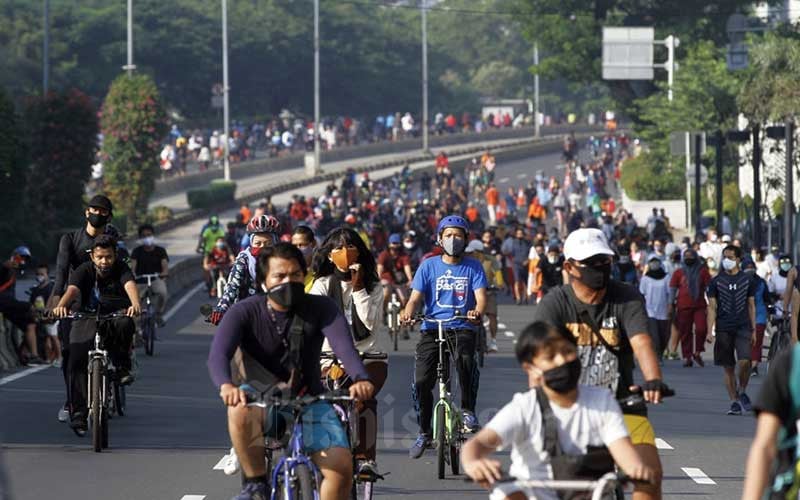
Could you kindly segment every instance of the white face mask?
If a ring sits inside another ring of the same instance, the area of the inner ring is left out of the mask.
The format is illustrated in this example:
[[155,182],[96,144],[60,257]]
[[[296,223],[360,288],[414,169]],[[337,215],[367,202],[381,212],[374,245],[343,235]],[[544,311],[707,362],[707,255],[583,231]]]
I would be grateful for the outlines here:
[[548,257],[548,262],[551,264],[556,264],[558,261],[558,256],[554,256],[550,255]]
[[729,271],[733,270],[736,267],[737,263],[734,259],[724,258],[722,261],[722,266],[724,270]]
[[404,242],[403,245],[403,247],[409,250],[413,249],[415,246],[413,242]]
[[154,242],[155,241],[153,236],[149,236],[141,239],[141,243],[145,246],[153,246]]

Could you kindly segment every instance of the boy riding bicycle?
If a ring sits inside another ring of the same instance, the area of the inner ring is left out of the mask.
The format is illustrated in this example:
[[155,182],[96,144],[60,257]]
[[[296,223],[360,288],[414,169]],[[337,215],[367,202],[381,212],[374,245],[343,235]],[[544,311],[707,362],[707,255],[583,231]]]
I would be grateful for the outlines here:
[[[478,373],[475,358],[476,350],[477,324],[485,309],[486,297],[486,277],[481,263],[473,258],[464,256],[468,231],[468,222],[460,216],[451,215],[443,218],[437,226],[438,243],[445,250],[443,255],[429,258],[423,261],[413,279],[411,295],[405,309],[399,314],[402,323],[409,323],[420,304],[424,301],[427,315],[444,320],[458,314],[466,314],[474,321],[455,320],[447,324],[446,336],[449,345],[454,346],[459,383],[461,387],[461,405],[464,411],[464,425],[474,431],[479,427],[475,412]],[[432,437],[433,389],[436,382],[436,369],[439,361],[437,339],[438,326],[433,322],[425,321],[421,328],[421,336],[416,348],[415,377],[412,392],[417,409],[420,433],[409,453],[411,458],[419,458],[431,444]]]
[[500,462],[488,457],[498,449],[511,447],[511,466],[508,474],[519,480],[544,479],[577,479],[577,477],[561,477],[560,459],[549,442],[548,432],[555,427],[553,435],[563,456],[570,455],[588,468],[596,471],[598,477],[614,468],[610,458],[633,479],[654,481],[654,471],[642,461],[632,444],[619,406],[609,389],[577,384],[582,369],[575,344],[565,338],[554,328],[543,322],[534,322],[521,333],[515,348],[517,359],[528,376],[530,391],[516,395],[484,428],[464,445],[461,462],[467,475],[487,488],[493,488],[491,499],[558,499],[555,491],[521,487],[512,482],[494,485],[503,475]]

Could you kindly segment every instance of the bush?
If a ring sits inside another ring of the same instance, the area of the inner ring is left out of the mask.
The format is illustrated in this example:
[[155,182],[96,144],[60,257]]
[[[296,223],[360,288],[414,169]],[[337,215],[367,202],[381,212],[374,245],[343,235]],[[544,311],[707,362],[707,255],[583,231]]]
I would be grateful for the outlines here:
[[162,223],[171,220],[173,217],[173,211],[169,207],[163,206],[157,206],[152,208],[148,215],[148,220],[153,223],[156,224]]
[[650,152],[646,152],[623,163],[620,182],[628,197],[635,200],[666,200],[685,199],[685,184],[684,170],[680,168],[670,168],[667,159]]
[[218,180],[214,180],[207,187],[192,189],[187,191],[187,202],[192,209],[209,209],[220,205],[227,204],[235,200],[236,183],[231,181]]

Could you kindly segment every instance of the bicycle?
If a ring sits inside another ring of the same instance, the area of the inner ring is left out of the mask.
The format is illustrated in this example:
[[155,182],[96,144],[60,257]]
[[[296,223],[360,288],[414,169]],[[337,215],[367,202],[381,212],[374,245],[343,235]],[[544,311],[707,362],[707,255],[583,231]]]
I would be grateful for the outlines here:
[[790,347],[792,343],[790,323],[791,319],[790,317],[784,317],[771,337],[767,357],[766,367],[768,373],[771,368],[773,362],[778,355],[785,350]]
[[[457,314],[445,319],[439,319],[419,314],[414,317],[414,321],[427,321],[437,323],[438,333],[437,341],[438,349],[437,377],[439,390],[439,398],[434,407],[432,428],[437,451],[437,479],[444,479],[446,465],[449,464],[453,475],[457,475],[461,472],[459,459],[461,446],[466,440],[465,434],[468,430],[464,428],[462,413],[452,400],[452,396],[449,390],[450,379],[445,380],[445,344],[449,343],[445,335],[444,325],[455,320],[473,320],[469,316]],[[455,352],[451,348],[449,352]]]
[[401,304],[398,299],[397,293],[393,291],[391,295],[391,299],[387,305],[386,316],[387,323],[393,343],[393,350],[398,351],[398,341],[399,333],[401,328],[399,320],[399,313],[401,309]]
[[[494,484],[504,484],[513,483],[521,488],[542,489],[553,490],[565,492],[591,492],[591,500],[602,500],[606,494],[613,493],[617,499],[625,498],[621,495],[623,484],[647,484],[646,481],[635,480],[620,472],[608,472],[596,480],[562,480],[540,479],[520,479],[510,476],[506,476],[496,480]],[[469,478],[465,478],[465,482],[474,482]]]
[[478,326],[476,344],[476,352],[478,364],[480,368],[484,368],[485,356],[488,352],[487,339],[487,335],[486,324],[482,321]]
[[[349,404],[354,401],[350,396],[339,393],[324,394],[316,396],[305,396],[292,399],[286,399],[258,392],[251,387],[244,385],[240,387],[247,393],[247,406],[261,408],[268,412],[270,406],[291,408],[293,424],[286,446],[269,443],[265,448],[267,466],[271,480],[271,500],[285,499],[308,500],[319,500],[319,484],[321,480],[321,473],[309,456],[304,453],[302,412],[305,407],[320,401]],[[273,466],[273,453],[284,447],[284,455]]]
[[[353,456],[353,468],[354,476],[351,496],[352,500],[372,500],[374,484],[378,479],[384,479],[383,475],[365,474],[359,473],[363,460],[356,458],[355,451],[359,444],[359,414],[352,402],[344,408],[339,408],[338,404],[334,406],[339,414],[343,424],[347,430]],[[334,393],[339,393],[349,388],[352,379],[347,375],[339,364],[338,359],[333,353],[322,352],[321,360],[332,360],[331,366],[323,381],[327,389]],[[376,352],[377,353],[359,352],[361,360],[386,360],[388,357],[386,353]],[[332,373],[334,367],[338,368]]]
[[143,306],[140,321],[140,326],[142,333],[142,337],[144,341],[145,352],[149,357],[154,355],[156,323],[155,318],[155,311],[153,310],[152,299],[153,294],[152,289],[152,282],[160,278],[160,274],[144,274],[136,277],[136,282],[146,284],[147,287],[142,299]]
[[67,316],[68,319],[96,319],[96,328],[94,340],[94,348],[89,351],[88,378],[88,415],[92,433],[92,444],[95,452],[99,452],[108,447],[108,420],[115,415],[124,416],[126,409],[126,400],[125,387],[119,383],[116,368],[113,364],[107,350],[104,349],[102,336],[99,327],[101,322],[128,316],[124,313],[116,312],[107,315],[95,314],[73,313]]

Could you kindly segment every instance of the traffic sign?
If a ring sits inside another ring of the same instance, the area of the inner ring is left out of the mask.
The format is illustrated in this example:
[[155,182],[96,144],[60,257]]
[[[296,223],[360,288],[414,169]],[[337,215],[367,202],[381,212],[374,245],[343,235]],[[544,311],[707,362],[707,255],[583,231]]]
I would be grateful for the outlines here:
[[655,32],[653,27],[603,27],[603,39],[602,62],[603,80],[652,80],[654,76],[653,57],[653,47]]
[[[694,165],[687,167],[686,174],[686,181],[690,183],[695,183],[695,166]],[[701,164],[700,171],[700,184],[705,185],[708,180],[708,168]]]
[[[688,142],[690,151],[692,156],[696,155],[695,148],[695,136],[699,134],[705,137],[705,133],[698,131],[681,131],[670,133],[670,151],[672,155],[679,156],[683,156],[687,154],[687,139],[686,135],[689,134]],[[703,155],[706,151],[706,145],[705,140],[702,140],[700,154]]]

